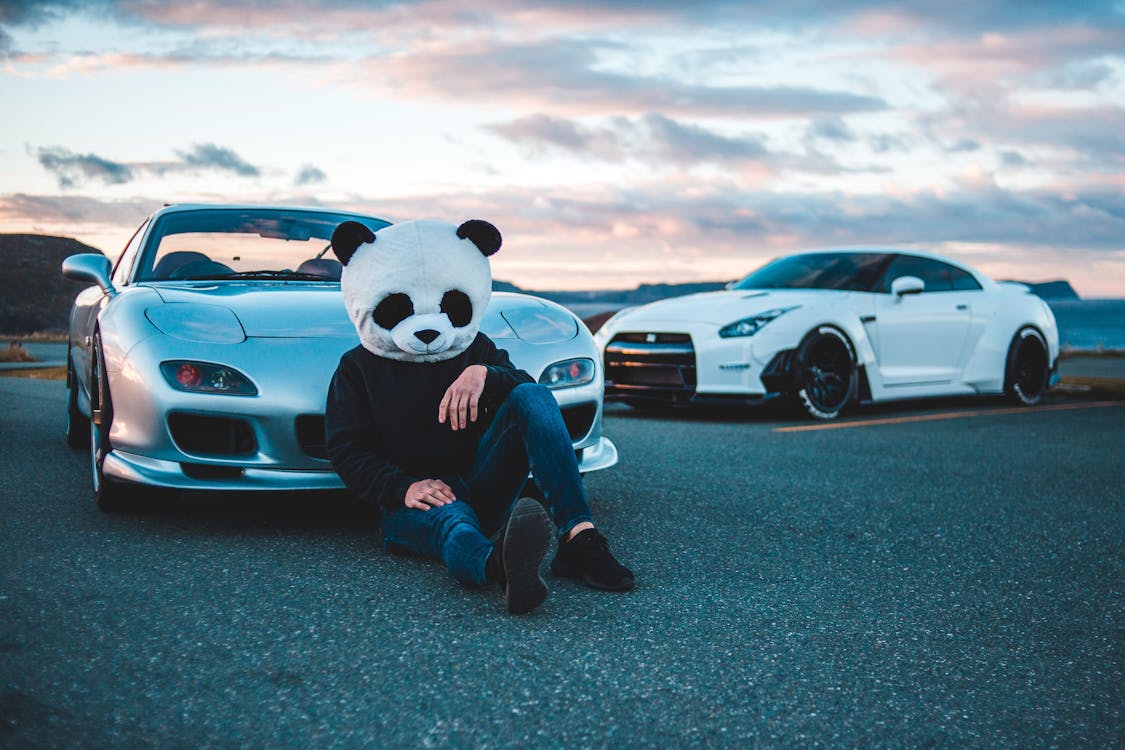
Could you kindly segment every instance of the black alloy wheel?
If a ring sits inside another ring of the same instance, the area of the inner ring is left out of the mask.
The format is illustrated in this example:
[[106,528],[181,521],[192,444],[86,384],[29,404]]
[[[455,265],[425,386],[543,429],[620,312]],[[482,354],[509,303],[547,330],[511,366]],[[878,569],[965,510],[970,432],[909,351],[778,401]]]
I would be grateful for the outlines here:
[[78,390],[79,386],[68,352],[68,358],[66,375],[67,389],[67,399],[65,429],[65,436],[67,444],[72,448],[79,449],[88,447],[90,438],[89,419],[78,409]]
[[806,415],[816,419],[835,419],[854,397],[857,387],[857,370],[854,349],[846,337],[837,329],[825,326],[809,334],[798,348],[794,362],[794,399]]
[[1046,341],[1038,331],[1032,328],[1024,328],[1019,331],[1014,338],[1009,350],[1005,379],[1005,394],[1010,401],[1022,405],[1031,406],[1040,402],[1047,388],[1049,379],[1049,365]]

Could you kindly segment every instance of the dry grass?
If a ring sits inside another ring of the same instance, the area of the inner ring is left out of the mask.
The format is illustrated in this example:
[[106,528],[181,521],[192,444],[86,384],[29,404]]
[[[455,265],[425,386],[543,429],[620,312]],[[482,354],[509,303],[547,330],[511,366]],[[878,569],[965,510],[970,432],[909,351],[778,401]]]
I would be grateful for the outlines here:
[[66,369],[64,365],[60,367],[28,368],[9,370],[0,370],[0,377],[15,377],[33,379],[58,380],[66,380]]
[[12,333],[2,334],[2,338],[27,342],[66,342],[68,339],[68,334],[64,331],[35,331],[37,332],[13,334]]
[[28,353],[21,343],[17,342],[12,342],[6,347],[0,346],[0,362],[33,362],[37,360]]

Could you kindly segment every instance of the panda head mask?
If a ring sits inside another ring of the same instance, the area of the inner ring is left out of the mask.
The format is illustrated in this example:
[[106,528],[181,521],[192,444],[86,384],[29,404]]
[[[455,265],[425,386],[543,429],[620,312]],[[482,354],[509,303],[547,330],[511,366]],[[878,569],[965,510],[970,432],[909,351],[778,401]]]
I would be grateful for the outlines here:
[[492,279],[488,257],[501,247],[501,234],[490,222],[471,219],[458,227],[441,221],[419,220],[388,226],[375,233],[357,221],[342,222],[332,234],[332,248],[344,267],[341,282],[345,306],[365,349],[384,358],[413,362],[432,362],[450,359],[465,351],[476,337],[491,294]]

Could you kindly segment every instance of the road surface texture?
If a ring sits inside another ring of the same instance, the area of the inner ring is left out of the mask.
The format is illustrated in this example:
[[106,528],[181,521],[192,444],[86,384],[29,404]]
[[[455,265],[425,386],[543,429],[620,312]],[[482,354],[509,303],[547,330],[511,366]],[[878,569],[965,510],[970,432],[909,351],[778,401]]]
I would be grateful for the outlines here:
[[340,495],[184,496],[153,512],[107,517],[91,504],[86,455],[66,449],[61,433],[64,390],[61,382],[5,379],[0,381],[0,747],[161,748],[554,747],[1120,747],[1124,743],[1125,491],[1121,470],[1125,404],[1052,399],[1044,409],[1010,410],[988,399],[914,403],[860,410],[825,430],[771,408],[648,415],[613,406],[605,426],[622,451],[619,467],[586,478],[592,505],[615,550],[638,574],[638,589],[626,595],[594,592],[571,582],[553,582],[549,601],[530,617],[507,616],[499,593],[461,587],[430,561],[390,556],[376,547],[374,516]]

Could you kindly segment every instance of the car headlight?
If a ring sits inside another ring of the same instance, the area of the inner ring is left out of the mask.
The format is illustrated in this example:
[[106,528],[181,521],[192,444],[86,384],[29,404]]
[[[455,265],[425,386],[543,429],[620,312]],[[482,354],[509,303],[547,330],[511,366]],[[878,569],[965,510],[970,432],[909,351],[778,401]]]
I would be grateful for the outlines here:
[[593,360],[586,358],[577,358],[556,363],[546,368],[540,378],[539,383],[544,385],[551,389],[557,389],[584,385],[593,381],[595,373],[595,364]]
[[787,312],[796,309],[800,306],[794,306],[783,308],[774,308],[753,316],[733,322],[719,329],[719,336],[723,338],[740,337],[745,337],[754,335],[766,324]]
[[187,392],[244,396],[254,396],[258,393],[257,389],[245,375],[231,367],[210,363],[179,360],[161,362],[160,369],[165,379],[172,388]]

